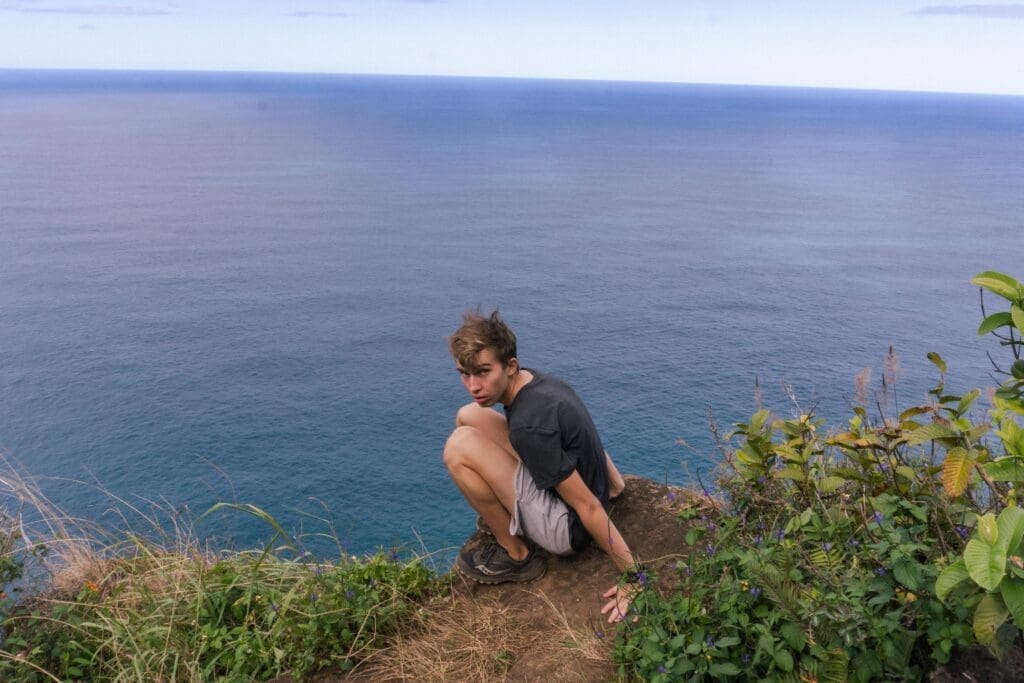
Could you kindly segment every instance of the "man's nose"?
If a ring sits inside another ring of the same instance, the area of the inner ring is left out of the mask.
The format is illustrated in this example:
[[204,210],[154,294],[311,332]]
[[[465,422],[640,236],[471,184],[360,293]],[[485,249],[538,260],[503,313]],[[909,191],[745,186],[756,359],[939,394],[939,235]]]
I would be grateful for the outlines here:
[[467,385],[467,387],[471,393],[475,393],[480,386],[480,381],[478,377],[470,375]]

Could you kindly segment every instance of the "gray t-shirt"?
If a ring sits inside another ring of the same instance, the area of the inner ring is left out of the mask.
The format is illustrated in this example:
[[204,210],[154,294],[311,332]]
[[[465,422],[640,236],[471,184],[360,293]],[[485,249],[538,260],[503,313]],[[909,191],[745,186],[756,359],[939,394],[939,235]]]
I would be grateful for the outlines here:
[[[522,387],[511,404],[504,407],[509,427],[509,437],[512,445],[538,487],[542,489],[552,489],[577,470],[585,484],[606,509],[608,505],[608,474],[603,446],[595,426],[583,402],[567,384],[552,376],[529,369],[535,378]],[[575,551],[583,550],[591,539],[575,511],[570,507],[570,543]]]

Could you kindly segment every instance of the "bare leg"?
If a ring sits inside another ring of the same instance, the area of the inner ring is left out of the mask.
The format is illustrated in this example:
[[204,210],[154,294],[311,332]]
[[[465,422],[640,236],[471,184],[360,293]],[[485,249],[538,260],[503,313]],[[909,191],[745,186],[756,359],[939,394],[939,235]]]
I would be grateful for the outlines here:
[[612,500],[621,495],[625,488],[625,482],[622,476],[613,462],[611,456],[605,451],[606,462],[607,466],[609,482],[609,499]]
[[499,424],[491,419],[487,411],[503,423],[505,419],[495,411],[472,405],[459,410],[455,429],[445,445],[444,460],[452,478],[468,502],[485,520],[494,534],[496,540],[508,553],[511,558],[518,560],[526,557],[530,551],[523,539],[510,533],[511,512],[515,504],[514,478],[518,460],[508,441],[506,425],[503,437]]

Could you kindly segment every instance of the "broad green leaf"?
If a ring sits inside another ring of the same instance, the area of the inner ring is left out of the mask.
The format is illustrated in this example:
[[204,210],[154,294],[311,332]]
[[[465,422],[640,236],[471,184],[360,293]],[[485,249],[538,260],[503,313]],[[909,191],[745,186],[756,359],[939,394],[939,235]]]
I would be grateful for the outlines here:
[[980,389],[974,389],[963,396],[956,410],[958,415],[964,415],[980,395]]
[[916,429],[908,436],[907,443],[910,445],[919,445],[935,439],[951,438],[955,438],[960,435],[948,426],[940,423],[932,423]]
[[1024,509],[1014,506],[1005,508],[1000,514],[997,520],[998,524],[1000,545],[1004,554],[1015,554],[1024,536]]
[[921,579],[921,571],[919,566],[914,560],[903,560],[895,562],[892,566],[893,576],[900,584],[913,591],[919,590]]
[[773,476],[778,479],[790,479],[796,481],[805,481],[806,477],[803,471],[797,466],[790,465],[782,468],[774,472]]
[[996,481],[1024,482],[1024,459],[1017,457],[1010,456],[986,463],[982,466],[989,477]]
[[781,456],[788,462],[799,464],[806,462],[806,459],[802,457],[794,448],[788,445],[777,445],[774,449],[776,454]]
[[1024,580],[1008,576],[1004,578],[999,587],[1003,600],[1011,615],[1014,623],[1019,627],[1024,625]]
[[968,543],[964,552],[964,561],[970,576],[978,585],[987,590],[994,590],[1002,580],[1005,572],[1006,555],[998,545],[989,544],[978,538],[973,538]]
[[763,429],[764,425],[770,414],[769,409],[761,409],[752,416],[750,424],[750,433],[760,433]]
[[939,600],[944,602],[949,593],[958,585],[970,577],[965,564],[963,558],[959,558],[955,562],[944,568],[937,578],[935,586],[935,593]]
[[901,465],[896,468],[895,471],[898,475],[909,481],[915,481],[917,478],[917,474],[913,468],[905,465]]
[[818,481],[817,486],[818,491],[825,494],[832,494],[848,481],[843,476],[830,475]]
[[750,465],[762,465],[764,459],[748,442],[743,444],[740,450],[736,451],[736,455],[739,460],[745,464]]
[[741,674],[741,669],[736,665],[730,662],[712,664],[707,672],[717,679],[728,676],[735,676]]
[[1009,312],[999,312],[986,317],[979,326],[978,331],[978,336],[983,336],[1001,327],[1013,324],[1011,316]]
[[802,628],[799,625],[789,622],[780,627],[780,631],[788,646],[795,651],[799,652],[803,649],[806,643],[806,636]]
[[792,655],[786,649],[777,649],[774,654],[774,660],[777,667],[785,672],[792,672],[794,663]]
[[979,517],[977,521],[977,527],[981,540],[988,544],[994,545],[998,542],[1000,528],[996,517],[994,513],[990,512]]
[[1007,619],[1009,613],[999,594],[990,593],[983,596],[976,608],[973,621],[973,627],[976,638],[980,644],[988,644],[993,641],[996,631]]
[[956,497],[962,495],[966,489],[975,463],[973,457],[963,448],[958,447],[950,450],[947,454],[942,466],[942,482],[946,493],[951,497]]
[[1020,331],[1024,332],[1024,310],[1016,304],[1012,304],[1010,311],[1010,315],[1014,325]]
[[977,275],[971,279],[971,283],[988,290],[1012,302],[1020,298],[1020,284],[1013,278],[1000,272],[992,271],[985,271]]
[[945,374],[947,371],[947,366],[945,361],[938,353],[934,352],[929,352],[927,355],[928,360],[930,360],[939,369],[941,373]]

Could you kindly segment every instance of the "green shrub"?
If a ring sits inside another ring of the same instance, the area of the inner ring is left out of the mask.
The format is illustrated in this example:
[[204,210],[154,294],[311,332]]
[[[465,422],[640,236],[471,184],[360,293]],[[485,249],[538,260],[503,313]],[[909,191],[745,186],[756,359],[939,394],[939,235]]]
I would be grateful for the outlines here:
[[810,414],[779,420],[763,409],[731,434],[734,446],[722,445],[727,468],[719,483],[724,502],[720,514],[692,520],[687,539],[694,550],[677,564],[680,588],[667,598],[646,590],[636,601],[636,620],[623,625],[615,652],[621,675],[655,681],[718,679],[841,680],[916,680],[937,663],[947,662],[954,649],[982,641],[999,653],[1024,624],[1024,512],[1017,507],[1019,483],[1024,481],[1024,431],[1017,422],[1023,413],[1024,363],[1020,358],[1024,316],[1024,286],[999,273],[981,273],[973,282],[1011,301],[1011,312],[985,316],[979,334],[995,333],[1015,358],[985,420],[975,421],[970,412],[981,391],[956,396],[945,392],[946,363],[936,354],[928,354],[941,373],[929,402],[899,411],[896,407],[892,348],[872,412],[865,401],[855,407],[844,431],[822,434],[823,421]]

